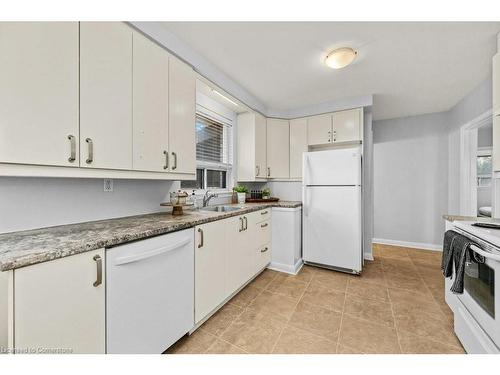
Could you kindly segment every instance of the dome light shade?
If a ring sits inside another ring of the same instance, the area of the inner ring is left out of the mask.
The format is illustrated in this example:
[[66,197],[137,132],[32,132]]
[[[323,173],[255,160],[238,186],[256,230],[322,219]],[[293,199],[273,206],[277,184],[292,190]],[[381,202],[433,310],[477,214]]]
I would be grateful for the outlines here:
[[349,47],[344,47],[333,50],[327,56],[325,60],[325,64],[329,67],[335,69],[340,69],[345,67],[351,64],[354,60],[357,54],[355,50]]

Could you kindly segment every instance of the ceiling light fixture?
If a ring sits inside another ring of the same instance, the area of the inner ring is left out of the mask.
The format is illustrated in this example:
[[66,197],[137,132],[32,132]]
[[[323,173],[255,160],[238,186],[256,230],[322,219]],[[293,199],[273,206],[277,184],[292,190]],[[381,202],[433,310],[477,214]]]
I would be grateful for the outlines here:
[[344,47],[333,50],[327,56],[325,60],[325,64],[329,67],[335,69],[340,69],[345,67],[349,65],[353,62],[357,55],[357,51],[349,47]]
[[223,98],[227,101],[231,103],[236,106],[238,106],[238,104],[224,95],[217,91],[218,90],[212,89],[212,92],[217,95]]

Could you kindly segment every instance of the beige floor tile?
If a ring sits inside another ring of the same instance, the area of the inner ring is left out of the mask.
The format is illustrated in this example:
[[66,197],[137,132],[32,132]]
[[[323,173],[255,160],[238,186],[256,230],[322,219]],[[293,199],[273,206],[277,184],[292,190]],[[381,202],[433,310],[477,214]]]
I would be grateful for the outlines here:
[[264,310],[278,315],[282,317],[286,320],[290,318],[297,304],[297,300],[283,295],[267,291],[263,291],[263,293],[261,294],[250,303],[249,307],[250,307],[257,311],[261,311]]
[[239,348],[227,342],[223,341],[219,339],[216,339],[216,340],[208,349],[205,353],[210,354],[246,354],[246,352]]
[[315,284],[311,283],[306,290],[301,300],[303,302],[319,306],[340,312],[344,311],[343,310],[345,298],[345,293],[341,292],[325,287],[320,284]]
[[373,323],[350,316],[345,314],[343,318],[339,341],[339,345],[351,348],[357,352],[370,353],[400,353],[400,349],[397,336],[395,329],[386,326]]
[[243,308],[236,305],[230,304],[226,304],[200,327],[202,329],[216,336],[220,336],[224,331],[234,320],[238,316],[243,312]]
[[406,315],[414,311],[418,311],[425,312],[432,315],[437,319],[444,319],[444,317],[439,306],[429,292],[425,293],[421,293],[400,289],[395,289],[389,288],[389,293],[392,304],[393,311],[396,316],[401,315]]
[[323,337],[332,341],[336,341],[338,337],[342,313],[334,311],[318,306],[305,303],[301,301],[297,306],[289,322],[291,326],[302,329]]
[[376,265],[368,265],[364,266],[361,275],[358,276],[358,278],[365,282],[375,284],[386,286],[387,284],[382,268],[381,263]]
[[300,298],[307,287],[308,284],[287,275],[280,274],[267,286],[266,290],[276,293],[284,295],[288,297],[293,298],[297,300]]
[[292,277],[300,281],[306,282],[308,283],[312,279],[314,272],[311,266],[305,265],[303,265],[301,269],[297,275],[293,276]]
[[348,314],[355,317],[390,327],[394,327],[394,319],[392,313],[392,307],[390,303],[372,299],[360,298],[347,294],[345,303],[344,314]]
[[247,308],[229,327],[220,338],[244,350],[249,353],[260,353],[258,354],[270,353],[274,347],[285,324],[281,319],[277,319],[273,314],[263,311],[256,311],[251,308]]
[[253,280],[249,285],[250,286],[260,289],[265,289],[269,284],[279,273],[279,272],[272,270],[269,269],[265,269],[262,273]]
[[420,276],[417,269],[411,261],[406,259],[388,259],[382,261],[382,269],[387,280],[388,279],[392,279],[400,276],[407,277],[419,278]]
[[388,277],[386,273],[387,285],[390,288],[403,289],[425,293],[428,289],[423,279],[419,277],[408,276],[398,275],[389,276]]
[[337,354],[366,354],[362,352],[362,351],[348,347],[344,345],[338,345],[337,350]]
[[336,348],[337,344],[336,341],[331,341],[311,333],[307,331],[290,326],[287,326],[283,331],[273,351],[276,354],[332,354],[336,353]]
[[389,258],[406,258],[408,257],[408,253],[406,248],[402,247],[386,245],[382,245],[384,246],[378,246],[373,249],[374,251],[374,257]]
[[417,335],[437,341],[446,344],[454,346],[460,346],[459,342],[453,331],[453,325],[441,318],[438,318],[432,314],[428,314],[418,309],[414,309],[403,315],[396,315],[395,317],[397,330],[401,332],[411,333]]
[[375,284],[368,282],[361,278],[354,278],[349,280],[347,288],[347,294],[356,296],[365,299],[375,299],[384,301],[389,303],[389,298],[387,288],[385,285]]
[[191,335],[187,335],[182,338],[167,350],[167,354],[201,354],[205,352],[216,340],[215,336],[203,330],[198,329]]
[[419,336],[404,332],[400,332],[399,335],[400,344],[402,349],[402,352],[408,354],[465,354],[463,348],[457,346],[453,346],[441,343],[430,339],[426,337]]
[[355,276],[348,275],[344,273],[339,272],[320,268],[316,268],[312,279],[311,283],[335,290],[345,292],[347,287],[347,283],[350,278]]
[[248,285],[229,301],[229,303],[230,303],[243,308],[248,306],[262,291],[262,290],[249,285]]

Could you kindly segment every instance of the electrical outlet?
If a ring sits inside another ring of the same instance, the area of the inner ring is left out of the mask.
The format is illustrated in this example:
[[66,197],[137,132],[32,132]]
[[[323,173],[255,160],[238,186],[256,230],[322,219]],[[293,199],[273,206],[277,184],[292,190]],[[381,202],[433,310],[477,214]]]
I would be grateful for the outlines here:
[[111,179],[104,179],[104,192],[113,192],[113,180]]

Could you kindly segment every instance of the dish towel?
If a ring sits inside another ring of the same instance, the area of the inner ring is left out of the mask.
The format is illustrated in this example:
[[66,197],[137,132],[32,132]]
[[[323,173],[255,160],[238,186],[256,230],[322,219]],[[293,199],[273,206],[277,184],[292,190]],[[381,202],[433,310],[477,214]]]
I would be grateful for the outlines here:
[[441,268],[445,278],[452,277],[454,263],[455,279],[450,289],[455,294],[462,294],[464,287],[464,280],[465,264],[470,262],[477,263],[484,263],[484,258],[470,249],[470,245],[473,245],[479,246],[468,238],[459,233],[452,230],[445,231],[443,246],[443,251]]

